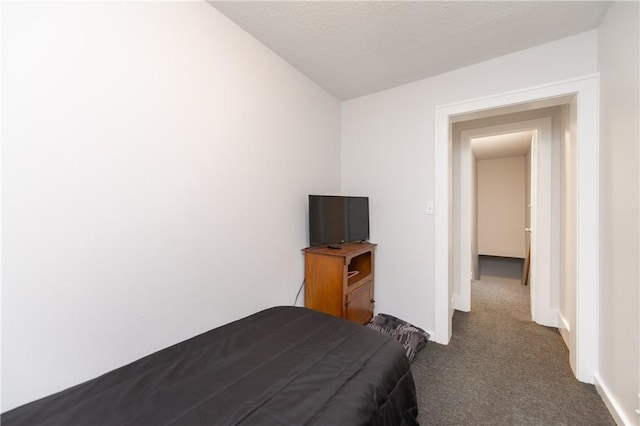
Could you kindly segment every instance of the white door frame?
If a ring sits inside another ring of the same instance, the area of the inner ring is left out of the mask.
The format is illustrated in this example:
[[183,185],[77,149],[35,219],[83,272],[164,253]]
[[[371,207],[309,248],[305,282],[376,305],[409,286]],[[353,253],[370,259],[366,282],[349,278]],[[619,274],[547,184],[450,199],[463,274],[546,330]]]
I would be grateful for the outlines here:
[[531,154],[533,165],[531,169],[532,186],[531,197],[531,268],[530,291],[532,320],[544,326],[558,327],[558,311],[552,305],[551,292],[557,290],[557,280],[551,275],[551,239],[552,189],[551,185],[552,165],[552,126],[551,117],[546,117],[460,131],[460,199],[458,204],[460,217],[460,244],[453,244],[458,250],[454,255],[459,257],[460,292],[455,297],[456,304],[455,309],[469,312],[471,304],[471,290],[469,277],[471,269],[471,225],[472,219],[470,202],[471,198],[470,175],[472,157],[470,145],[471,139],[475,138],[528,131],[532,131]]
[[598,230],[598,94],[599,78],[597,74],[454,104],[437,107],[435,113],[435,222],[434,307],[435,313],[434,341],[447,345],[451,337],[453,306],[452,264],[451,177],[452,164],[451,123],[456,116],[499,108],[575,95],[577,100],[577,211],[576,216],[577,238],[576,322],[574,331],[576,338],[576,378],[592,384],[597,365],[598,323],[597,297],[598,293],[598,259],[597,254]]

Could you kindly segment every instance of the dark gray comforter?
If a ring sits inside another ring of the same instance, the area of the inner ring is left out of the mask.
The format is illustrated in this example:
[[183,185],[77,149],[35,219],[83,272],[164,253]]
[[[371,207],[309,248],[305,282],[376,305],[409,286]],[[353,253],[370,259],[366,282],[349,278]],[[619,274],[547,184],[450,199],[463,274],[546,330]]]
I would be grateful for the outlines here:
[[1,421],[3,426],[20,425],[235,425],[336,425],[417,424],[417,405],[413,378],[401,345],[395,340],[360,325],[304,308],[278,307],[265,310],[160,351],[90,381],[2,414]]

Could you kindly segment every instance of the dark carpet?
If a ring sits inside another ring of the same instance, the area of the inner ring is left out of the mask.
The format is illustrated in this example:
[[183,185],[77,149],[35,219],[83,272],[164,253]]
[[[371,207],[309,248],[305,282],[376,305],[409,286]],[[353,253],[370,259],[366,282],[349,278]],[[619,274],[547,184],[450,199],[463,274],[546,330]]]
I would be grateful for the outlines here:
[[448,346],[430,342],[417,355],[411,365],[417,389],[419,408],[418,419],[421,425],[616,425],[593,385],[579,382],[572,373],[568,360],[569,353],[557,329],[541,326],[531,321],[529,305],[529,287],[503,282],[473,281],[472,286],[472,311],[468,313],[456,311],[453,318],[453,336]]

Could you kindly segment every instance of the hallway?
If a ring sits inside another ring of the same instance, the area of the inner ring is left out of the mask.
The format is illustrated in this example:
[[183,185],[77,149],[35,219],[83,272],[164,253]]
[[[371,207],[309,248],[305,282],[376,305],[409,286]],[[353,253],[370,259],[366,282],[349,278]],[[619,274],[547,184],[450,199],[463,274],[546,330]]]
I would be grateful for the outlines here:
[[567,349],[557,329],[540,326],[530,321],[529,286],[493,281],[472,281],[472,310],[468,313],[456,311],[453,318],[453,335],[449,345],[445,346],[430,342],[416,357],[412,365],[418,395],[420,424],[425,425],[520,425],[524,424],[567,425],[614,425],[615,423],[593,385],[584,384],[576,380],[569,366]]

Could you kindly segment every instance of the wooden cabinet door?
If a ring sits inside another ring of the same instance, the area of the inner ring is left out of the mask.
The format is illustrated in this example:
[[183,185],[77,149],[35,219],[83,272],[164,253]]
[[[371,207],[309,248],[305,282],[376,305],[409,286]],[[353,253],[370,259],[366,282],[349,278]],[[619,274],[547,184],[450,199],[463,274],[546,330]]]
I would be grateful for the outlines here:
[[368,281],[358,288],[351,292],[347,293],[345,302],[346,312],[346,319],[363,324],[367,324],[371,320],[373,313],[373,281]]

